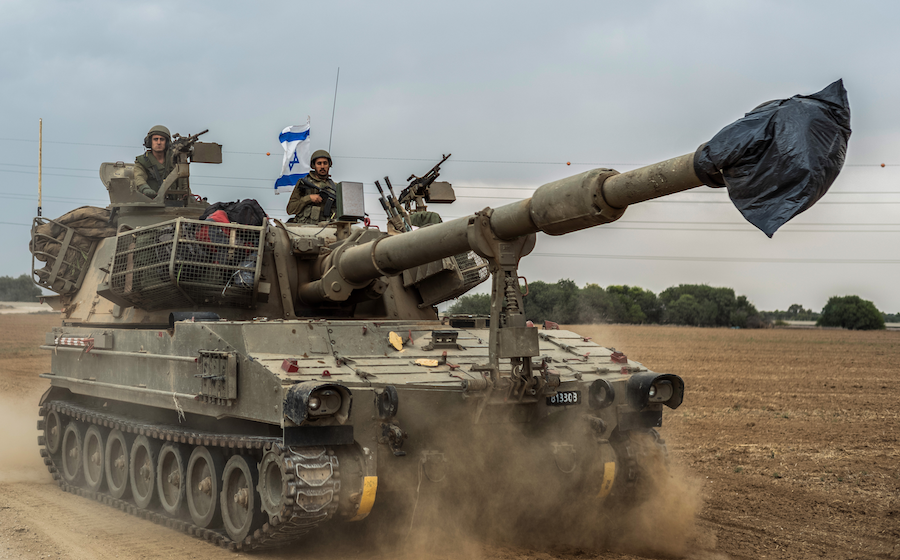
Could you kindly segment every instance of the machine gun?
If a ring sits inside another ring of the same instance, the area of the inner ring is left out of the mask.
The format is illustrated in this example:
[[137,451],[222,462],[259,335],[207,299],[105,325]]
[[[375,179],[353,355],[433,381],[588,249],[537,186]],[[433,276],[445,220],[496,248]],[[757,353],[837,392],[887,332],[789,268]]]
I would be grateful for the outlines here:
[[198,137],[210,131],[206,129],[196,134],[185,136],[175,133],[173,139],[171,148],[173,153],[174,167],[161,186],[157,195],[157,200],[181,201],[185,202],[191,198],[191,193],[189,183],[189,163],[222,163],[221,144],[198,142]]
[[190,155],[194,144],[198,141],[198,137],[209,132],[210,130],[206,129],[194,135],[183,136],[177,133],[173,135],[172,148],[176,153]]
[[324,203],[322,209],[321,217],[326,220],[330,221],[333,212],[337,202],[335,193],[319,187],[314,184],[306,177],[301,177],[300,182],[305,189],[307,189],[307,194],[317,194],[323,199]]
[[391,194],[386,195],[379,181],[375,180],[375,184],[379,192],[379,201],[383,208],[392,227],[398,232],[411,231],[411,227],[407,220],[408,216],[403,208],[393,196],[393,190],[388,178],[384,177],[388,185]]
[[[440,197],[435,197],[432,201],[432,196],[431,187],[440,174],[440,167],[452,154],[443,155],[442,160],[421,177],[412,174],[408,177],[409,185],[400,193],[399,202],[404,205],[407,211],[420,211],[425,209],[425,202],[451,202],[456,199],[452,194],[452,189],[451,187],[449,199],[443,191]],[[415,203],[415,210],[411,209]]]

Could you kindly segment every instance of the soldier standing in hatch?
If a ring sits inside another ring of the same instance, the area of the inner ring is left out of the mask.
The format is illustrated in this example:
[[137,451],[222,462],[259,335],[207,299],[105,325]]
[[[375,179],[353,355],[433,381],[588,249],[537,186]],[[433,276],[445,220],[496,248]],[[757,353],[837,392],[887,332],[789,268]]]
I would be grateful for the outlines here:
[[165,179],[174,167],[173,155],[170,149],[171,141],[171,134],[165,126],[158,125],[151,128],[144,140],[144,145],[147,149],[145,153],[136,157],[134,168],[134,184],[139,192],[150,198],[155,198]]
[[298,181],[292,193],[286,209],[288,214],[295,215],[288,222],[306,224],[314,224],[332,219],[331,215],[325,216],[323,211],[326,205],[326,197],[318,192],[323,191],[335,195],[337,190],[336,185],[330,178],[329,172],[332,165],[330,154],[324,150],[318,150],[311,155],[310,162],[310,173]]

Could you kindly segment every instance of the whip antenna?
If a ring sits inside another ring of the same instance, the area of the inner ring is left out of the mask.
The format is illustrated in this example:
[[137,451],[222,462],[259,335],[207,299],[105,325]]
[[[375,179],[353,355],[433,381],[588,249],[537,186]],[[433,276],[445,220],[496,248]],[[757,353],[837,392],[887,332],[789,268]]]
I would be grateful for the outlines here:
[[330,154],[331,148],[332,138],[334,119],[336,104],[336,98],[338,89],[339,75],[340,68],[338,66],[337,72],[335,89],[333,105],[333,110],[331,122],[331,127],[329,135],[329,141],[328,150]]
[[42,119],[39,119],[39,155],[38,178],[38,199],[37,216],[42,217]]

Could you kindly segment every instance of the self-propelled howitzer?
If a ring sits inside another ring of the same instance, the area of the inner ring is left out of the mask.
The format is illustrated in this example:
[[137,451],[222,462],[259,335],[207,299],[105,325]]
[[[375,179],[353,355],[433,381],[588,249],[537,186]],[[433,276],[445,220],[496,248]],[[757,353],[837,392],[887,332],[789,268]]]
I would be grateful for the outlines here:
[[[86,229],[82,217],[34,221],[32,253],[47,266],[34,272],[37,283],[60,294],[48,300],[63,313],[62,325],[47,334],[44,348],[52,351],[50,387],[41,401],[41,451],[50,470],[63,488],[237,550],[289,545],[322,523],[402,515],[405,496],[443,487],[500,502],[495,488],[512,488],[529,499],[529,516],[556,516],[561,508],[590,503],[620,508],[641,482],[642,458],[635,443],[661,425],[663,407],[677,408],[684,397],[684,382],[676,375],[655,373],[620,353],[567,330],[539,330],[528,323],[516,267],[535,245],[536,232],[560,235],[617,220],[628,205],[727,178],[729,169],[708,167],[709,144],[694,153],[625,173],[599,169],[541,186],[530,199],[394,236],[352,224],[354,184],[343,184],[338,199],[339,222],[312,226],[264,220],[258,225],[201,219],[209,206],[190,194],[188,163],[178,166],[177,197],[148,199],[134,190],[128,164],[105,164],[100,173],[112,201],[101,221],[109,231]],[[434,306],[466,291],[489,275],[493,275],[491,316],[440,321]],[[195,145],[194,162],[221,160],[217,150]]]

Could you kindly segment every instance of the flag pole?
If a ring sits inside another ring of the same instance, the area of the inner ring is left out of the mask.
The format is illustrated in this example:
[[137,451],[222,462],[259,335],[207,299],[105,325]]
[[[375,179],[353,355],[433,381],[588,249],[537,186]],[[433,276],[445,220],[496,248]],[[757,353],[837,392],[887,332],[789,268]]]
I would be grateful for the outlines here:
[[331,129],[329,135],[329,139],[328,150],[330,154],[331,149],[333,128],[335,111],[336,105],[336,98],[338,89],[339,75],[340,69],[338,66],[336,81],[334,97],[333,106],[333,110],[331,122]]
[[39,121],[39,157],[38,180],[38,199],[37,216],[40,217],[42,216],[42,117]]

